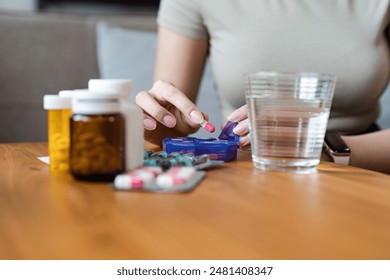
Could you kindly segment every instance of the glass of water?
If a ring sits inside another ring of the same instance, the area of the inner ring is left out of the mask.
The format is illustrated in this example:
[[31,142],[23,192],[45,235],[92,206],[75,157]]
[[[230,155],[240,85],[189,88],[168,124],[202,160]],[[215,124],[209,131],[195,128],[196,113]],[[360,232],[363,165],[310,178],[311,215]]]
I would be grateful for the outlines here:
[[316,172],[319,163],[336,81],[336,76],[331,74],[311,73],[264,72],[245,74],[246,82],[245,93],[249,116],[249,124],[253,162],[255,167],[263,170],[278,171],[288,171],[298,173],[311,173]]

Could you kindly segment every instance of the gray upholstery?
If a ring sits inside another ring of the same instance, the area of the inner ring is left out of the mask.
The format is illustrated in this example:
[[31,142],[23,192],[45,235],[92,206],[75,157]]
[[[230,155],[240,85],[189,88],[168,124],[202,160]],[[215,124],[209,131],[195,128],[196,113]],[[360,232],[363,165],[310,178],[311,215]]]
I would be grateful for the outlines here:
[[85,88],[89,79],[99,77],[99,72],[96,51],[95,24],[102,20],[123,26],[139,30],[156,31],[155,15],[138,15],[122,17],[104,17],[80,15],[49,14],[35,13],[13,13],[0,11],[0,115],[0,143],[35,141],[47,141],[47,112],[43,110],[43,95],[56,93],[60,90],[66,89]]

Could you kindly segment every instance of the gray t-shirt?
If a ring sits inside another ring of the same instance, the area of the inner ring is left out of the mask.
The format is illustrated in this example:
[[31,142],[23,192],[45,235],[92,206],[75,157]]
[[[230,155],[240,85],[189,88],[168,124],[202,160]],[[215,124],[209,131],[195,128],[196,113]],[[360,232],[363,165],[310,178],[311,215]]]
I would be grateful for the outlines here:
[[158,16],[158,25],[185,36],[210,41],[210,59],[219,97],[222,117],[226,118],[232,111],[245,103],[244,92],[244,73],[260,71],[320,72],[336,74],[338,78],[328,128],[346,132],[362,131],[376,121],[380,110],[379,99],[389,79],[389,48],[386,36],[386,29],[389,23],[390,0],[263,0],[162,0]]

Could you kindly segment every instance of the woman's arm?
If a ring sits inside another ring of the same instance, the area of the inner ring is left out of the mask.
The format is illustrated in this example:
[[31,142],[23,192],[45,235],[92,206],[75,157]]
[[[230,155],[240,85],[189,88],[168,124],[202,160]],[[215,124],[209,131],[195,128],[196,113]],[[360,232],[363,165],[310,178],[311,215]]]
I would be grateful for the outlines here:
[[185,37],[166,29],[160,27],[158,32],[159,36],[157,47],[156,63],[154,76],[155,80],[163,80],[171,82],[193,102],[195,102],[207,56],[209,46],[208,41]]
[[150,90],[138,93],[136,100],[137,105],[141,107],[145,113],[144,125],[145,129],[145,140],[155,144],[161,145],[161,142],[164,137],[174,137],[186,135],[194,132],[199,128],[199,124],[207,115],[199,111],[195,105],[196,98],[208,51],[208,41],[195,39],[183,36],[176,33],[160,27],[158,33],[157,53],[155,69],[155,82],[153,86]]
[[390,129],[386,129],[388,130],[384,130],[372,133],[365,134],[353,136],[344,136],[342,137],[346,144],[350,147],[351,151],[350,165],[363,168],[377,171],[390,174]]

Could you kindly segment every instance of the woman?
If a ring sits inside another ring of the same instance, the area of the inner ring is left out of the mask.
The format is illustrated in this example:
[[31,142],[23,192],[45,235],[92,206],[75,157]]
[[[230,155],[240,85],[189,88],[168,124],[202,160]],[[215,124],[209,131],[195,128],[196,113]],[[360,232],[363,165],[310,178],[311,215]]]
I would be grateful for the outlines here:
[[[159,32],[155,78],[156,82],[150,90],[141,92],[136,96],[136,102],[145,112],[145,139],[153,143],[161,144],[162,138],[186,135],[195,132],[204,118],[209,118],[194,105],[206,59],[209,55],[216,83],[223,118],[241,123],[234,130],[240,137],[240,147],[244,148],[250,145],[248,131],[247,114],[243,89],[243,73],[259,71],[320,72],[336,74],[338,78],[328,128],[346,134],[361,134],[375,127],[375,122],[379,114],[379,99],[388,82],[390,65],[386,29],[389,23],[389,0],[336,0],[332,1],[302,0],[260,0],[256,1],[238,0],[197,0],[192,1],[172,0],[162,0],[158,16]],[[364,148],[360,148],[360,144],[370,139],[370,149],[380,147],[372,143],[389,135],[389,131],[382,131],[360,141],[360,136],[345,136],[344,139],[352,150],[350,165],[354,165],[389,172],[389,168],[379,163],[381,153],[369,153],[363,156]],[[368,158],[369,154],[374,156],[373,162],[375,167]],[[384,148],[390,151],[388,145],[383,142]]]

